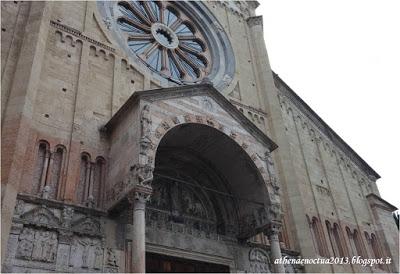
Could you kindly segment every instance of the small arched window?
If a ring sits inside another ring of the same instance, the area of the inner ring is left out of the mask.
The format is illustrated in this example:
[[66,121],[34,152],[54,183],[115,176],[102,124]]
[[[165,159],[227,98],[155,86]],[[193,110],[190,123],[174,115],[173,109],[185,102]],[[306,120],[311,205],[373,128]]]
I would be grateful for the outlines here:
[[340,226],[336,223],[332,226],[329,221],[326,221],[326,224],[330,242],[335,256],[339,257],[343,257],[345,256],[345,252],[341,235]]
[[82,153],[81,155],[79,179],[78,185],[76,189],[76,196],[77,202],[78,202],[83,205],[84,205],[88,197],[89,190],[90,174],[90,155],[87,153]]
[[318,219],[319,218],[313,217],[309,223],[312,235],[314,242],[314,246],[317,252],[320,256],[327,257],[329,256],[329,252],[327,251],[324,233],[323,232],[321,224]]
[[358,230],[355,229],[353,235],[354,240],[356,249],[358,255],[364,258],[366,258],[366,256],[364,250],[364,246],[362,242],[362,240],[358,231]]
[[326,227],[328,232],[328,236],[334,255],[334,256],[338,256],[339,252],[337,248],[337,247],[333,234],[333,228],[328,220],[327,222],[326,220]]
[[55,150],[51,155],[50,166],[50,173],[46,185],[50,186],[50,189],[49,198],[54,199],[59,199],[60,197],[60,188],[62,179],[62,175],[65,153],[65,148],[62,146],[58,146]]
[[365,249],[361,238],[357,229],[355,229],[352,231],[351,232],[350,228],[346,227],[346,230],[351,247],[353,255],[356,256],[360,256],[364,258],[366,257],[365,253]]
[[101,207],[103,202],[104,187],[105,171],[105,161],[102,157],[98,157],[95,164],[94,171],[94,178],[93,185],[91,189],[91,194],[95,200],[94,201],[97,207]]
[[50,155],[49,144],[45,141],[40,141],[38,144],[37,154],[35,162],[34,170],[33,175],[33,179],[31,191],[32,194],[39,194],[44,186],[46,181],[48,166]]
[[80,204],[85,205],[92,207],[101,207],[104,199],[103,196],[104,192],[105,168],[105,161],[103,157],[98,157],[95,162],[91,162],[90,154],[86,153],[82,153],[81,157],[80,170],[80,175],[78,185],[76,189],[76,194],[77,200]]
[[373,252],[375,256],[375,258],[379,258],[383,257],[382,254],[377,238],[373,232],[371,235],[371,244]]
[[[371,256],[376,259],[379,259],[384,257],[383,254],[382,249],[381,249],[377,238],[375,234],[373,233],[372,232],[371,237],[368,232],[364,232],[365,236],[369,249]],[[380,264],[376,266],[384,270],[384,265],[382,264]]]
[[333,227],[333,236],[335,240],[336,245],[339,252],[339,256],[341,257],[345,257],[347,254],[344,241],[342,235],[342,231],[337,223],[335,223]]

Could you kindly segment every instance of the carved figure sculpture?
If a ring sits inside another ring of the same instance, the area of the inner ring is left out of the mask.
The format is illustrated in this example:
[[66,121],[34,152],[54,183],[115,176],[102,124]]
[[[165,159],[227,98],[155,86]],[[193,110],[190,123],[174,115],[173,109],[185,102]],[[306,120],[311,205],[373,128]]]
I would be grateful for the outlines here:
[[74,211],[75,210],[71,207],[64,207],[62,215],[62,219],[63,221],[62,226],[67,228],[71,226],[71,222],[73,217]]
[[118,264],[115,252],[114,251],[112,248],[107,248],[107,262],[106,260],[107,265],[112,266],[116,266],[114,267],[118,266]]
[[45,258],[48,263],[49,262],[54,262],[56,259],[57,250],[58,246],[57,234],[53,232],[50,237],[49,241],[47,243],[46,241],[46,246],[45,251],[46,249]]
[[19,243],[16,256],[19,258],[26,259],[31,259],[33,248],[34,235],[34,231],[32,229],[28,228],[24,228],[22,232],[19,237]]
[[82,256],[82,263],[81,267],[84,268],[88,268],[88,258],[90,246],[86,239],[81,240],[80,238],[78,241],[81,246],[82,244],[83,249]]
[[51,187],[48,185],[44,187],[42,193],[42,198],[45,199],[49,199],[49,198],[51,191]]
[[273,188],[274,192],[274,194],[279,195],[279,191],[280,187],[278,182],[275,170],[275,167],[272,158],[271,154],[268,150],[263,157],[261,154],[260,156],[257,152],[257,155],[261,160],[265,162],[269,176],[270,182]]
[[103,251],[100,245],[97,245],[95,248],[94,255],[95,253],[94,262],[94,268],[97,269],[101,269],[102,265]]
[[150,109],[149,105],[145,105],[142,110],[140,119],[141,127],[141,133],[142,139],[145,138],[150,139],[150,136],[152,121],[150,113]]
[[36,260],[40,261],[42,258],[44,242],[43,243],[43,238],[45,238],[45,232],[41,231],[36,231],[35,236],[34,246],[32,254],[32,260]]

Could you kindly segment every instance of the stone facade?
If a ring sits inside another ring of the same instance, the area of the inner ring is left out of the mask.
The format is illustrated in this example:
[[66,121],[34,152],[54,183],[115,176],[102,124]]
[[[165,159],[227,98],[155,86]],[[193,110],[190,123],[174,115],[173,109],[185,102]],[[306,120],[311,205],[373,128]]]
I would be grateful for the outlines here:
[[[201,30],[203,35],[194,37],[205,41],[201,48],[207,54],[206,75],[187,84],[167,77],[154,66],[143,63],[140,56],[131,52],[118,33],[119,24],[114,19],[119,2],[14,2],[1,2],[2,139],[2,270],[6,272],[141,272],[145,270],[145,255],[153,253],[226,266],[233,272],[398,272],[398,232],[391,214],[395,208],[380,197],[376,182],[380,176],[327,125],[271,70],[262,34],[262,17],[255,16],[256,1],[211,1],[170,3],[167,9],[189,26],[189,31]],[[366,258],[393,258],[392,264],[366,268],[358,265],[274,265],[273,260],[285,256],[293,258],[350,257],[359,255]],[[170,28],[165,27],[157,32],[166,37]],[[143,12],[159,7],[143,5]],[[192,54],[202,55],[189,49]]]

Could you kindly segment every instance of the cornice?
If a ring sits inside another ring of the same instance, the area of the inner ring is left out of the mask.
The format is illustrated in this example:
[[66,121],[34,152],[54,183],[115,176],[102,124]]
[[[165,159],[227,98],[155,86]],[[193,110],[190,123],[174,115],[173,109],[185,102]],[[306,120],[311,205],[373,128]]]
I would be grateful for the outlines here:
[[394,211],[398,210],[398,208],[388,202],[375,194],[371,193],[366,196],[368,200],[370,203],[371,207],[378,207],[390,212],[394,212]]
[[90,208],[79,205],[76,204],[63,201],[48,199],[44,199],[40,197],[34,195],[23,193],[18,193],[17,198],[17,199],[34,204],[42,205],[46,205],[53,208],[63,209],[66,206],[72,207],[77,212],[81,212],[85,214],[88,214],[92,216],[107,216],[107,212],[103,210],[95,208]]
[[274,79],[275,85],[279,91],[293,103],[299,110],[305,116],[338,148],[354,163],[362,170],[367,173],[367,175],[375,178],[375,180],[381,178],[379,174],[366,163],[345,141],[321,118],[320,118],[318,114],[293,91],[277,74],[273,72]]
[[102,131],[108,132],[112,131],[120,119],[128,111],[138,102],[141,100],[145,100],[150,102],[175,98],[180,98],[203,95],[208,96],[212,98],[247,130],[251,134],[268,147],[270,151],[275,150],[278,146],[241,112],[223,95],[210,84],[197,84],[193,85],[188,85],[176,87],[164,88],[149,90],[135,92],[125,103],[109,121],[102,129]]

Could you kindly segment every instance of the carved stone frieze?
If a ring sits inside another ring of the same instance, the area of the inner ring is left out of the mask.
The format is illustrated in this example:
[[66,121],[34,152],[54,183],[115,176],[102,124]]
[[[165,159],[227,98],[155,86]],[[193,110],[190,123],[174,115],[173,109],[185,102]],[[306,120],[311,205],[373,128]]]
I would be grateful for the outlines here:
[[250,272],[255,273],[269,273],[271,268],[270,260],[268,255],[266,251],[260,248],[252,248],[249,253],[250,268]]
[[31,210],[26,212],[20,216],[20,220],[25,223],[40,225],[50,227],[56,227],[60,226],[60,222],[61,223],[59,218],[55,216],[55,214],[44,205],[41,205]]
[[252,211],[254,212],[246,214],[241,218],[240,225],[240,229],[239,238],[246,239],[257,234],[258,233],[262,232],[270,226],[274,219],[275,214],[270,213],[272,209],[270,206],[267,211],[263,206],[258,208]]
[[101,239],[89,237],[75,236],[72,244],[70,249],[69,260],[69,267],[73,267],[75,269],[101,270],[103,266],[103,248]]
[[107,248],[106,259],[106,264],[107,266],[118,267],[118,262],[117,257],[115,253],[115,250],[111,248]]
[[257,152],[257,156],[265,163],[269,176],[269,183],[271,184],[275,195],[279,196],[279,190],[280,188],[278,180],[276,173],[274,164],[272,158],[271,153],[267,151],[264,155],[259,155]]
[[53,231],[47,231],[43,229],[36,229],[28,227],[25,227],[22,231],[19,237],[18,247],[17,249],[16,258],[27,260],[36,261],[46,262],[51,263],[55,262],[57,254],[58,242],[57,233]]
[[25,202],[22,200],[17,200],[14,211],[14,215],[18,217],[18,216],[22,215],[25,211]]
[[71,230],[78,233],[83,234],[95,235],[99,235],[99,236],[103,234],[101,223],[97,220],[91,217],[87,216],[79,219],[75,221],[71,224]]
[[68,228],[72,225],[71,224],[74,214],[74,209],[71,207],[66,206],[66,207],[63,208],[62,217],[62,226],[66,228]]

